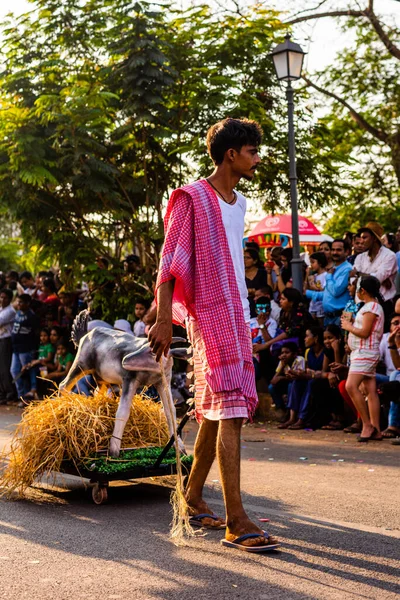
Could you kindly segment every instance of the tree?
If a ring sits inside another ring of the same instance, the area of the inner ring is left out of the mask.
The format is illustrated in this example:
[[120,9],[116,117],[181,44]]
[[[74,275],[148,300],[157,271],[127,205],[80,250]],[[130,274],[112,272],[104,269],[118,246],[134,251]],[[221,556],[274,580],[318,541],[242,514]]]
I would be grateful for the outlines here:
[[365,7],[342,10],[317,11],[298,15],[288,21],[291,26],[318,18],[340,18],[343,22],[343,29],[354,31],[356,41],[352,47],[343,49],[337,57],[334,65],[322,73],[308,74],[303,78],[310,90],[316,90],[319,96],[332,99],[331,110],[321,121],[328,128],[332,150],[348,154],[351,167],[345,177],[347,188],[343,190],[343,207],[327,225],[338,232],[339,222],[351,229],[354,221],[364,222],[374,216],[389,224],[389,229],[393,229],[393,219],[399,221],[400,215],[397,206],[399,198],[400,170],[400,88],[399,84],[400,68],[400,48],[396,42],[399,36],[399,30],[395,23],[386,23],[376,14],[373,0],[365,0]]
[[[210,170],[211,163],[204,150],[204,138],[210,124],[228,115],[255,118],[263,125],[265,161],[253,193],[267,210],[281,208],[289,198],[287,176],[286,101],[273,73],[269,53],[273,45],[283,37],[283,27],[277,12],[255,7],[244,12],[216,14],[208,5],[180,12],[128,0],[91,0],[83,4],[78,0],[36,0],[33,11],[18,18],[10,16],[3,30],[3,71],[0,75],[2,109],[0,115],[0,205],[7,208],[20,227],[25,242],[39,244],[44,258],[74,267],[79,275],[83,264],[87,277],[103,281],[105,274],[97,272],[93,261],[98,254],[107,257],[113,265],[112,277],[118,277],[122,253],[137,250],[150,273],[154,268],[162,239],[162,208],[171,189]],[[303,206],[322,206],[327,192],[337,198],[337,182],[342,155],[328,151],[326,124],[315,126],[311,115],[298,106],[299,187]]]

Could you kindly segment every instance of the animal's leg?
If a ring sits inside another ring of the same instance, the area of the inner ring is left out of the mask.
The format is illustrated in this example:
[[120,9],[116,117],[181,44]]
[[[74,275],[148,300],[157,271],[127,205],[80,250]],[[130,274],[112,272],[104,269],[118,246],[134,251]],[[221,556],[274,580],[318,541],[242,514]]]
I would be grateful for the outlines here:
[[85,374],[91,373],[95,372],[92,370],[88,371],[87,368],[85,371],[84,365],[79,362],[80,361],[75,359],[74,363],[72,365],[70,370],[63,381],[59,385],[59,389],[65,389],[70,390],[75,385],[76,381],[80,378]]
[[113,433],[110,441],[109,450],[110,455],[114,457],[118,457],[120,452],[121,444],[122,439],[126,423],[129,417],[132,399],[138,387],[139,383],[136,378],[132,379],[123,379],[122,391],[118,408],[115,419],[115,423]]
[[[174,420],[176,424],[176,412],[170,388],[169,378],[167,378],[168,385],[168,389],[164,390],[164,387],[161,380],[157,386],[156,384],[157,390],[163,404],[164,410],[170,435],[171,437],[174,433]],[[182,454],[186,454],[185,446],[179,435],[178,438],[178,445],[179,449]]]

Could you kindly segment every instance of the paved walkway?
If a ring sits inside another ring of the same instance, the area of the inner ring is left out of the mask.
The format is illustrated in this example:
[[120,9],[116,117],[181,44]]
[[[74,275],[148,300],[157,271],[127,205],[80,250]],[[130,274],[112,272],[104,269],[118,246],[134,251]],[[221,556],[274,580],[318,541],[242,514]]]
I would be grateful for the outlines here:
[[[399,465],[400,449],[386,442],[365,445],[357,444],[354,437],[338,432],[281,432],[267,424],[256,424],[243,430],[242,461],[244,500],[252,518],[270,518],[269,530],[283,540],[282,551],[275,555],[251,555],[222,548],[219,543],[221,532],[205,532],[188,541],[185,547],[175,547],[168,538],[170,517],[169,489],[149,482],[110,487],[110,504],[95,507],[79,479],[66,478],[53,488],[35,488],[24,501],[0,501],[0,599],[87,600],[111,599],[142,600],[175,599],[183,600],[230,599],[238,598],[256,600],[356,599],[393,600],[400,595],[400,554]],[[0,407],[0,445],[6,446],[20,414],[19,409]],[[223,508],[218,472],[214,467],[208,482],[207,495],[212,506],[220,513]],[[192,446],[196,425],[192,423],[187,430],[187,446]]]

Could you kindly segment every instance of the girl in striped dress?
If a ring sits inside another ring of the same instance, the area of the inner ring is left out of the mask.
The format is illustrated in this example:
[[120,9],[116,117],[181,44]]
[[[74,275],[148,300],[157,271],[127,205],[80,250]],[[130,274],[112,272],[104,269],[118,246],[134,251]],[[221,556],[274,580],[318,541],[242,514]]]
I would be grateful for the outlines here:
[[[364,304],[357,314],[353,324],[343,315],[340,323],[343,329],[349,332],[348,344],[351,350],[349,372],[346,384],[346,389],[362,419],[363,426],[359,442],[365,442],[372,440],[381,440],[382,436],[380,432],[380,404],[376,388],[376,367],[380,358],[379,345],[383,335],[384,319],[384,313],[381,305],[383,301],[379,293],[380,283],[378,279],[370,275],[361,277],[357,293],[359,298]],[[368,406],[359,388],[362,382],[368,397]]]

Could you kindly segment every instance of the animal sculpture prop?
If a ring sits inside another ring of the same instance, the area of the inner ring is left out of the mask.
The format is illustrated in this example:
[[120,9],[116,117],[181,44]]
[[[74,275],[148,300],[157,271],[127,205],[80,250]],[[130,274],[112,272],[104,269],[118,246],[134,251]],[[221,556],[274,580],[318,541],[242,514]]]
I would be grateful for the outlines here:
[[[131,334],[104,327],[97,327],[87,333],[89,314],[86,310],[78,314],[73,324],[71,337],[74,343],[78,348],[76,357],[68,374],[58,388],[63,389],[71,389],[82,375],[90,372],[106,383],[120,385],[122,389],[113,432],[109,446],[109,454],[114,457],[119,456],[124,429],[128,419],[132,400],[138,388],[153,385],[156,389],[163,405],[169,431],[172,437],[176,428],[176,414],[170,387],[173,359],[173,355],[182,358],[187,358],[187,348],[170,349],[168,357],[162,357],[162,365],[156,361],[147,339],[135,337]],[[182,440],[178,438],[180,452],[186,453]],[[185,341],[180,338],[173,338],[172,342]]]

